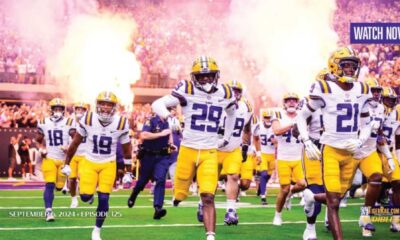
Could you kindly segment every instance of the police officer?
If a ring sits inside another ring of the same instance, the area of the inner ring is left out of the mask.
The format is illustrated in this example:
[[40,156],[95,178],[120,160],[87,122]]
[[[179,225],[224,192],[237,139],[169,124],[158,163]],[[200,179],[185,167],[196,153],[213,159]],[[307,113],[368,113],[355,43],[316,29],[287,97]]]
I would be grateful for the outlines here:
[[156,183],[154,191],[154,199],[153,203],[155,210],[153,218],[156,219],[160,219],[166,215],[166,210],[162,208],[164,200],[166,175],[168,170],[170,159],[170,144],[172,139],[168,121],[161,119],[159,116],[155,115],[146,121],[140,134],[142,141],[141,147],[139,151],[140,169],[139,179],[128,200],[128,207],[130,208],[134,206],[138,194],[143,190],[150,179],[152,178]]

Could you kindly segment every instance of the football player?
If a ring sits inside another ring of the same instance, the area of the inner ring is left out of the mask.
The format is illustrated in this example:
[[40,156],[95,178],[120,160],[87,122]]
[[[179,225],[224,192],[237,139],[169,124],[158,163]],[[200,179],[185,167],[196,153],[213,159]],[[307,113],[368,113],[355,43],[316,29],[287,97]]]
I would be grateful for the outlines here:
[[266,187],[269,180],[272,174],[275,169],[275,151],[277,142],[271,126],[272,126],[272,117],[275,113],[269,109],[262,112],[262,124],[260,124],[260,130],[261,152],[261,156],[262,160],[260,166],[259,172],[260,172],[260,189],[261,205],[267,205],[266,194]]
[[[203,204],[204,224],[206,231],[207,240],[213,240],[215,237],[215,226],[216,216],[214,198],[214,194],[217,187],[218,175],[218,169],[217,148],[226,146],[232,134],[235,122],[236,100],[231,88],[225,84],[218,84],[220,71],[218,66],[214,59],[206,56],[202,56],[194,61],[191,71],[191,81],[181,81],[172,92],[172,94],[163,97],[155,101],[152,105],[153,111],[166,120],[171,114],[166,108],[180,104],[185,121],[185,128],[177,161],[176,173],[174,181],[174,206],[178,206],[179,202],[187,198],[189,187],[195,173],[197,177],[197,181],[201,198]],[[218,129],[223,110],[226,112],[225,133],[222,139],[218,140]]]
[[[86,148],[86,139],[84,138],[82,142],[79,146],[76,152],[76,153],[72,159],[70,165],[71,169],[71,173],[68,178],[69,180],[69,186],[71,197],[71,203],[70,208],[74,208],[78,207],[79,201],[78,203],[78,199],[76,195],[77,187],[77,178],[79,177],[80,163],[83,162],[85,150]],[[83,102],[76,102],[73,107],[75,118],[74,124],[75,128],[78,128],[80,119],[85,115],[88,110],[88,105]]]
[[[382,181],[382,162],[377,152],[377,139],[378,135],[373,132],[360,149],[358,149],[354,155],[355,160],[355,168],[359,168],[368,181],[367,194],[366,192],[364,207],[374,207],[376,202],[378,199],[380,194]],[[384,112],[384,107],[382,103],[380,103],[381,99],[381,93],[382,89],[377,80],[373,78],[370,78],[363,81],[368,85],[373,96],[373,100],[368,102],[369,113],[370,117],[377,121],[382,125],[385,117]],[[375,228],[368,214],[360,216],[359,224],[362,229],[362,237],[371,237]]]
[[[276,202],[276,212],[273,220],[273,224],[279,226],[282,224],[281,211],[285,204],[287,209],[291,208],[290,204],[291,194],[304,190],[306,184],[304,180],[304,176],[301,163],[303,147],[300,141],[294,138],[291,133],[297,113],[297,109],[299,101],[298,95],[294,93],[288,93],[283,96],[284,111],[277,111],[272,120],[272,129],[277,139],[277,167],[280,185],[280,190]],[[291,182],[295,183],[291,189]]]
[[[241,148],[243,135],[245,131],[245,127],[249,128],[251,124],[251,120],[253,113],[253,109],[248,101],[242,97],[243,91],[243,87],[241,83],[235,80],[229,82],[228,85],[233,91],[238,105],[233,133],[228,144],[222,148],[218,148],[217,154],[219,163],[227,177],[226,187],[227,207],[224,222],[228,225],[237,225],[238,221],[238,218],[236,210],[236,201],[239,189],[238,182],[242,163],[244,159],[243,158]],[[260,151],[258,151],[258,157],[261,157]]]
[[68,148],[65,165],[62,170],[66,175],[70,175],[71,170],[69,165],[79,146],[85,137],[87,142],[87,149],[85,153],[84,167],[80,170],[80,196],[82,201],[92,203],[94,199],[94,194],[97,188],[98,198],[98,205],[96,213],[96,223],[92,233],[92,240],[101,240],[100,233],[101,228],[106,218],[109,207],[109,195],[112,190],[116,175],[116,154],[117,142],[121,141],[125,163],[132,163],[131,150],[131,143],[129,137],[129,123],[126,117],[115,115],[118,101],[116,95],[111,92],[105,91],[97,95],[96,104],[96,112],[87,112],[85,116],[81,119],[79,126],[71,144]]
[[70,139],[75,133],[75,128],[73,125],[73,118],[64,118],[65,108],[66,108],[65,103],[61,98],[54,98],[49,102],[50,110],[50,117],[41,119],[38,125],[38,133],[35,140],[40,144],[41,151],[43,159],[42,165],[42,169],[45,181],[46,182],[43,196],[45,204],[46,212],[46,222],[54,221],[54,217],[52,209],[52,205],[54,197],[54,191],[55,187],[59,192],[64,185],[66,178],[61,172],[62,167],[66,156],[65,152],[67,148]]
[[[383,128],[383,132],[387,140],[389,148],[381,150],[384,154],[385,158],[383,160],[383,170],[384,180],[388,180],[391,184],[392,188],[392,207],[398,209],[400,206],[400,169],[399,165],[400,157],[400,110],[398,104],[396,108],[397,100],[397,96],[391,88],[387,87],[383,87],[382,96],[382,101],[385,107],[386,117]],[[393,215],[390,230],[393,232],[400,232],[400,228],[399,215]],[[396,155],[393,155],[391,149],[396,148]],[[397,159],[397,161],[393,161],[393,159]]]
[[[315,194],[321,193],[325,192],[323,185],[322,174],[322,168],[320,159],[310,160],[304,151],[302,162],[303,162],[303,170],[307,186],[307,188]],[[309,135],[312,142],[320,149],[321,146],[319,142],[321,133],[323,131],[321,111],[319,109],[311,114],[307,120]],[[317,239],[315,225],[317,217],[321,210],[321,202],[316,202],[312,211],[306,212],[307,222],[306,228],[303,234],[303,240]],[[317,82],[325,81],[329,80],[328,73],[329,75],[328,69],[322,69],[318,74],[316,78]],[[293,129],[292,133],[294,137],[298,138],[298,130],[296,124]],[[300,101],[299,106],[299,111],[307,102],[307,98],[305,98]]]
[[328,69],[333,78],[332,81],[320,81],[313,84],[310,90],[309,99],[307,103],[298,114],[297,123],[301,139],[303,141],[306,153],[310,159],[318,159],[322,156],[318,148],[311,140],[307,128],[307,118],[316,110],[321,109],[323,120],[324,130],[319,142],[323,145],[322,150],[323,176],[326,193],[315,194],[307,188],[304,192],[305,206],[305,212],[309,214],[314,210],[313,206],[316,200],[322,202],[326,201],[329,213],[328,217],[330,226],[334,239],[343,239],[340,221],[338,212],[340,200],[344,195],[351,185],[354,169],[355,162],[353,155],[369,137],[371,133],[371,127],[377,125],[370,122],[368,103],[372,97],[368,85],[360,82],[356,82],[360,68],[360,61],[351,48],[347,47],[343,47],[338,49],[332,53],[328,61]]

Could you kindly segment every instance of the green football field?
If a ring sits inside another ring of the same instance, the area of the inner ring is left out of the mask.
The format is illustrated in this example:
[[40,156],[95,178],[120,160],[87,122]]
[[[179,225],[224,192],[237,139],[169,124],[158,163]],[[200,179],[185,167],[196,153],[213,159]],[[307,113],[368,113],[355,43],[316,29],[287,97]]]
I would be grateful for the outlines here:
[[[42,240],[49,239],[71,239],[75,240],[90,239],[92,229],[95,222],[93,215],[98,201],[91,205],[80,203],[79,208],[73,210],[69,209],[70,197],[56,192],[54,204],[54,209],[56,216],[56,222],[46,223],[43,216],[42,190],[32,190],[26,191],[16,190],[14,191],[0,191],[0,239],[38,239]],[[196,212],[198,197],[190,197],[178,207],[171,207],[171,193],[167,192],[166,200],[167,216],[160,220],[153,220],[152,197],[146,189],[138,199],[134,208],[129,209],[126,205],[128,190],[111,193],[110,216],[106,219],[102,232],[102,240],[142,239],[149,240],[172,240],[205,239],[205,232],[202,224],[197,222]],[[285,223],[279,227],[272,225],[276,190],[269,190],[268,205],[264,207],[259,204],[259,198],[255,196],[254,191],[249,191],[247,197],[241,197],[238,211],[240,220],[238,226],[224,226],[223,221],[225,210],[224,204],[225,198],[222,192],[218,192],[216,199],[217,205],[217,226],[216,239],[239,240],[250,239],[254,240],[269,239],[301,239],[305,226],[305,219],[302,207],[298,205],[300,198],[293,198],[293,206],[291,211],[284,210],[282,216]],[[347,207],[341,209],[341,216],[345,239],[362,239],[361,232],[357,222],[359,216],[361,203],[361,199],[350,199]],[[372,239],[400,239],[400,233],[393,233],[389,231],[389,223],[376,223],[377,231]],[[325,230],[322,219],[325,212],[324,208],[317,224],[318,239],[332,239],[331,234]]]

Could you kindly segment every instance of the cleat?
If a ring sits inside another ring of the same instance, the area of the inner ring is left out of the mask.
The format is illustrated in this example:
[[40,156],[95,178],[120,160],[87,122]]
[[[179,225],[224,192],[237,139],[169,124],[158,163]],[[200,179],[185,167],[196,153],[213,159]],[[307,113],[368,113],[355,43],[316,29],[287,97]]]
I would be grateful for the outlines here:
[[247,196],[246,191],[240,191],[240,196]]
[[70,190],[66,187],[63,187],[61,191],[65,196],[69,191]]
[[392,232],[400,232],[400,224],[398,223],[391,223],[390,230]]
[[46,210],[45,214],[46,218],[46,222],[51,222],[55,221],[55,218],[52,210]]
[[304,195],[303,196],[305,203],[304,207],[304,211],[307,217],[311,217],[314,213],[314,202],[315,204],[314,194],[311,190],[307,189],[306,188],[303,192]]
[[215,235],[212,234],[208,234],[206,238],[206,240],[215,240]]
[[308,229],[306,228],[303,234],[303,240],[317,240],[316,232]]
[[101,240],[100,234],[100,230],[96,230],[96,229],[97,228],[93,229],[91,237],[92,240]]
[[174,199],[173,201],[173,205],[174,207],[178,207],[180,202],[182,201]]
[[285,201],[284,208],[286,208],[289,212],[291,209],[292,202],[291,204],[292,197],[287,196],[286,200]]
[[203,214],[203,206],[200,202],[198,205],[197,214],[197,219],[199,222],[203,222],[204,215]]
[[235,210],[233,209],[229,209],[227,213],[226,211],[224,222],[224,223],[229,226],[232,225],[237,225],[238,223],[238,219],[239,219]]
[[72,198],[72,199],[71,203],[70,208],[77,208],[79,204],[78,199],[76,198]]
[[128,200],[127,204],[129,208],[131,208],[135,205],[136,197],[132,196],[134,195],[132,193],[128,199]]
[[281,226],[282,224],[282,220],[281,216],[279,216],[275,215],[273,221],[273,223],[272,224],[276,226]]
[[165,216],[167,213],[166,209],[162,209],[163,208],[159,209],[155,209],[155,213],[154,214],[153,219],[158,220]]
[[362,229],[362,236],[365,237],[372,237],[372,232],[370,230],[363,228]]
[[267,205],[268,204],[266,198],[261,198],[261,205]]

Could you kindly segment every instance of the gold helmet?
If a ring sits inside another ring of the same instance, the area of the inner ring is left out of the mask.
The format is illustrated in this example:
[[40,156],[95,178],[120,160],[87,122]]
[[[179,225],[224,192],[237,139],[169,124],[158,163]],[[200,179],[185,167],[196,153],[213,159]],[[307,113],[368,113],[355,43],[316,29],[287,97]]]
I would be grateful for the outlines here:
[[235,94],[236,99],[239,100],[241,99],[243,91],[243,87],[241,83],[240,82],[236,80],[233,80],[228,83],[229,88],[230,87],[231,87]]
[[329,70],[326,68],[323,69],[319,72],[318,73],[316,77],[316,80],[327,80],[327,75],[330,74]]
[[[299,98],[299,97],[296,93],[290,92],[289,92],[284,95],[283,100],[284,109],[289,112],[295,112],[298,106]],[[287,101],[291,99],[295,99],[297,102],[295,106],[288,106]]]
[[[334,75],[338,81],[345,83],[351,83],[357,80],[359,74],[360,68],[360,59],[356,55],[354,51],[351,47],[341,47],[332,53],[328,61],[328,66],[330,73]],[[354,72],[349,73],[345,73],[345,67],[352,67]]]
[[386,107],[391,109],[395,107],[397,103],[397,95],[393,89],[389,87],[383,87],[382,94],[382,102],[384,105]]
[[[64,115],[65,111],[65,107],[66,107],[65,103],[62,99],[58,98],[54,98],[49,102],[51,118],[53,121],[57,121],[61,119]],[[57,110],[61,110],[62,111],[57,111]]]
[[262,113],[262,118],[272,118],[272,117],[274,113],[271,109],[265,109],[267,110],[263,110]]
[[382,86],[379,83],[377,79],[373,77],[370,77],[364,80],[364,82],[369,86],[371,90],[374,89],[378,89],[382,90]]
[[220,74],[219,68],[216,62],[213,58],[205,56],[201,56],[195,60],[192,66],[191,74],[191,78],[195,86],[201,90],[202,90],[208,93],[212,91],[216,87],[219,77],[219,72]]
[[82,102],[84,101],[81,101],[74,103],[73,107],[75,115],[79,120],[85,113],[85,112],[89,110],[89,104]]
[[113,116],[115,113],[117,109],[118,99],[115,94],[109,91],[103,91],[97,96],[96,101],[96,112],[98,116],[100,121],[107,123],[111,123],[112,121]]
[[271,120],[274,113],[275,112],[271,109],[265,109],[267,110],[263,110],[261,116],[262,114],[262,121],[265,127],[269,128],[272,124]]

